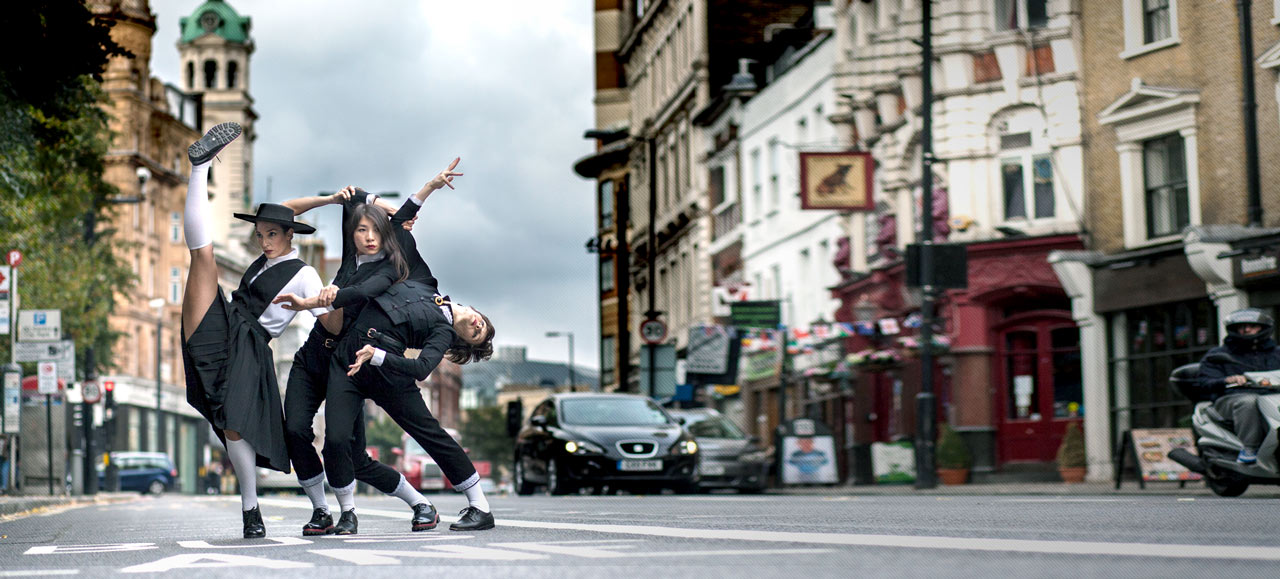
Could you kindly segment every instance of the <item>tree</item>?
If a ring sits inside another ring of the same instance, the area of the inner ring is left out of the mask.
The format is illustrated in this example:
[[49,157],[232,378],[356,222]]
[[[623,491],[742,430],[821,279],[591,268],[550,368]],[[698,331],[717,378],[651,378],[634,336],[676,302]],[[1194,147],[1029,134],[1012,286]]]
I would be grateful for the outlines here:
[[[5,7],[2,22],[14,50],[0,51],[0,150],[6,152],[0,156],[0,251],[19,250],[24,254],[19,291],[24,309],[61,309],[64,333],[75,337],[79,356],[90,343],[101,352],[110,352],[115,338],[105,321],[114,308],[116,290],[132,287],[135,279],[132,268],[117,257],[121,245],[113,230],[96,229],[96,243],[90,244],[87,229],[110,218],[117,189],[104,180],[104,158],[111,141],[104,95],[98,82],[110,55],[127,55],[110,37],[109,26],[96,20],[83,3],[77,0],[38,0]],[[110,367],[110,357],[100,355],[97,366],[103,370]],[[9,344],[4,341],[0,347],[7,359]]]
[[505,410],[497,406],[490,406],[467,410],[460,433],[465,445],[469,450],[473,460],[487,460],[495,464],[505,464],[512,458],[514,450],[514,439],[507,434]]

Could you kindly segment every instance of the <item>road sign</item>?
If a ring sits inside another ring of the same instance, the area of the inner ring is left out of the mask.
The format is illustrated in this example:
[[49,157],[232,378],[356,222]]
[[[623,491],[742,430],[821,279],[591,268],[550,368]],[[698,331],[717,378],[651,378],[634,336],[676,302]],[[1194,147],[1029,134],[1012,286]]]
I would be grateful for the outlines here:
[[15,434],[20,431],[21,405],[20,401],[21,391],[21,374],[19,370],[11,373],[4,373],[3,396],[4,407],[3,422],[3,434]]
[[56,341],[61,340],[61,325],[60,310],[19,310],[18,325],[18,335],[19,341],[27,342]]
[[90,404],[95,404],[101,400],[102,396],[102,390],[97,381],[92,380],[82,383],[82,394],[84,402]]
[[640,329],[642,340],[648,344],[657,344],[661,342],[666,338],[667,330],[666,324],[659,320],[654,319],[652,320],[647,320],[641,324]]
[[9,288],[10,282],[11,270],[10,266],[4,265],[0,265],[0,335],[7,335],[10,333],[11,317],[11,301]]
[[69,382],[75,380],[75,348],[73,340],[63,340],[56,342],[15,342],[14,347],[14,357],[17,362],[53,361],[58,362],[59,378]]
[[57,372],[57,362],[46,361],[38,363],[38,380],[37,389],[39,394],[56,394],[58,389],[57,384],[58,379]]
[[776,329],[781,322],[779,300],[762,300],[760,301],[744,301],[730,304],[732,323],[737,326],[770,329]]
[[725,374],[728,368],[729,343],[730,337],[724,327],[716,325],[696,325],[689,328],[689,337],[686,360],[686,372],[698,374]]
[[7,261],[9,266],[13,267],[17,267],[21,264],[23,256],[20,251],[16,250],[10,250],[7,255]]

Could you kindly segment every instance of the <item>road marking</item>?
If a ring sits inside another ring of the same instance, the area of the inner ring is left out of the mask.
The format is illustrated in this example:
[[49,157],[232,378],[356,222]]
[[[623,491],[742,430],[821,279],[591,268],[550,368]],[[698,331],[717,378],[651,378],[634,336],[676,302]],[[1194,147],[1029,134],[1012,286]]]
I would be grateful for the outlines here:
[[506,550],[458,545],[440,545],[421,551],[370,550],[344,549],[325,549],[311,550],[312,553],[359,565],[401,565],[400,559],[448,559],[513,561],[522,560],[547,560],[545,555]]
[[204,540],[192,540],[178,541],[177,544],[183,548],[194,549],[253,549],[266,547],[306,545],[311,545],[312,541],[302,539],[294,537],[274,537],[263,539],[276,544],[266,544],[259,542],[246,544],[239,542],[241,544],[219,545],[213,545]]
[[315,567],[312,563],[268,559],[248,556],[216,553],[201,553],[199,554],[187,554],[172,556],[149,563],[126,567],[119,571],[123,573],[146,573],[165,572],[181,568],[197,568],[202,569],[240,567],[258,567],[270,569],[294,569]]
[[594,559],[619,558],[660,557],[785,555],[806,554],[822,554],[831,552],[831,549],[748,549],[673,551],[653,551],[645,552],[631,550],[641,545],[641,541],[601,541],[595,543],[612,543],[593,546],[582,542],[535,542],[490,543],[488,547],[500,547],[532,551],[544,553]]
[[24,553],[28,555],[63,554],[81,554],[149,550],[158,548],[155,543],[119,543],[115,544],[80,545],[62,546],[53,545],[32,547]]
[[[1083,541],[1063,541],[907,535],[883,535],[660,527],[656,526],[562,523],[509,519],[499,519],[496,524],[501,527],[566,530],[673,538],[819,544],[858,547],[884,547],[1095,556],[1157,557],[1234,560],[1280,561],[1280,547],[1109,542]],[[369,510],[364,512],[408,519],[409,512]],[[285,504],[282,500],[280,506],[310,509],[309,504]]]

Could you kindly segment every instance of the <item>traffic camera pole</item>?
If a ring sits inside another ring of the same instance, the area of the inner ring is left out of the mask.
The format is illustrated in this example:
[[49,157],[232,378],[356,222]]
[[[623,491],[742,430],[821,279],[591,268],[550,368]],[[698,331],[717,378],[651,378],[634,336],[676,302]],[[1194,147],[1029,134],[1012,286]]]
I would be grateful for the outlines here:
[[932,76],[932,2],[928,0],[922,2],[922,112],[921,144],[922,148],[920,258],[920,279],[922,294],[922,322],[920,334],[922,373],[921,391],[917,398],[916,458],[917,474],[915,488],[920,489],[931,489],[937,486],[935,466],[936,422],[936,398],[934,392],[934,358],[932,350],[932,340],[934,317],[934,286],[935,282],[933,234],[933,182],[932,101],[933,97]]

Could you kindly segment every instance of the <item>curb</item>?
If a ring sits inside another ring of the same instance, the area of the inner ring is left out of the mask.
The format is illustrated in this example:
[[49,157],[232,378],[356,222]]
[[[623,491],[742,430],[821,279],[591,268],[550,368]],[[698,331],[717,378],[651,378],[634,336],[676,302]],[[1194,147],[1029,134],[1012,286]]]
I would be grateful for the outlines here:
[[141,499],[142,495],[135,493],[100,493],[92,496],[21,496],[0,498],[0,517],[7,518],[25,516],[44,509],[63,506],[85,506],[95,504],[110,504],[128,502]]

